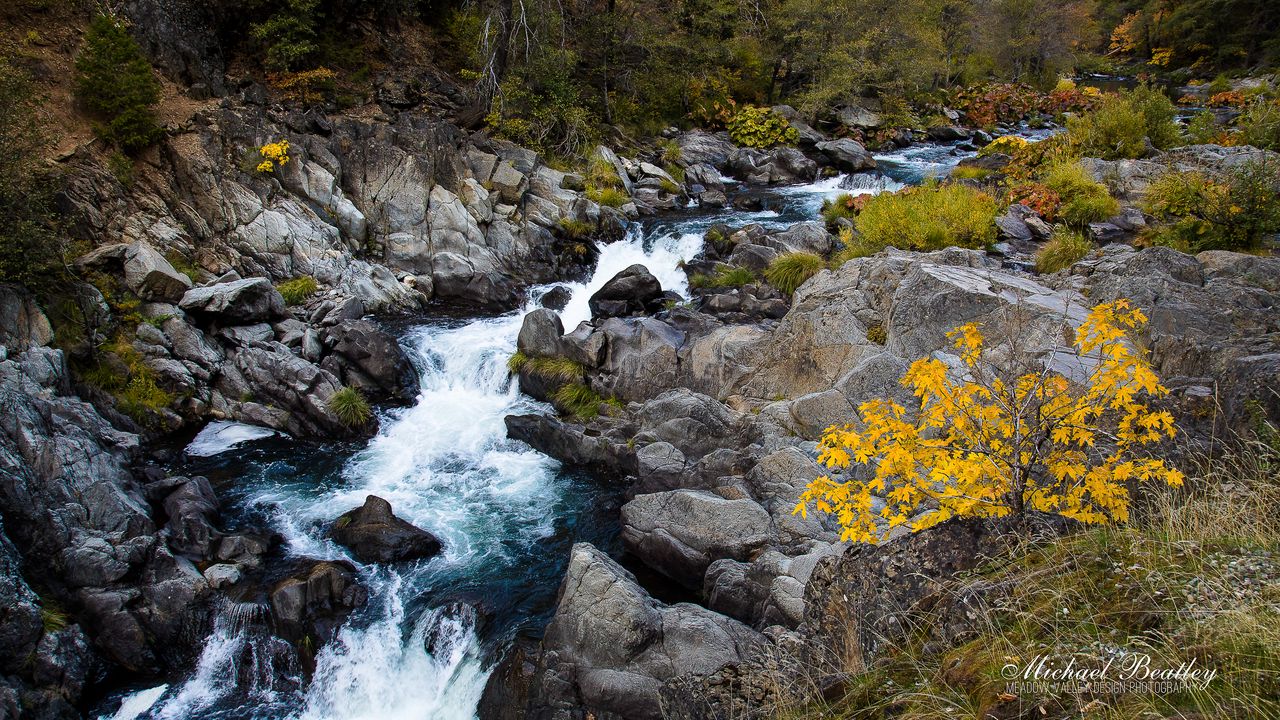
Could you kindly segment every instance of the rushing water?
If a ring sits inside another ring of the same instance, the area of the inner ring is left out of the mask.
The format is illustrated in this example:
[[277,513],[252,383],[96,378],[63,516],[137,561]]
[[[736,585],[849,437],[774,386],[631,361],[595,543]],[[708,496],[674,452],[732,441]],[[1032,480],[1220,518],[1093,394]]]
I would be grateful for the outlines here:
[[[189,447],[182,473],[209,475],[235,518],[247,525],[267,525],[283,537],[288,554],[322,559],[347,558],[347,554],[324,536],[325,525],[372,494],[386,498],[399,516],[441,538],[443,555],[419,563],[358,567],[371,598],[319,652],[312,681],[306,682],[290,647],[272,635],[266,607],[255,603],[225,603],[193,671],[165,685],[137,690],[109,701],[105,719],[260,718],[418,720],[472,719],[493,657],[520,632],[537,630],[548,617],[572,542],[585,541],[616,551],[617,490],[564,470],[554,460],[506,437],[504,416],[548,409],[520,393],[505,369],[524,316],[553,285],[532,290],[530,307],[504,316],[469,320],[427,320],[401,338],[421,375],[420,394],[412,407],[384,412],[379,435],[362,447],[301,443],[233,423],[212,425]],[[587,281],[557,283],[571,292],[561,317],[567,330],[590,318],[586,300],[617,272],[637,262],[646,265],[666,289],[687,293],[682,263],[700,253],[704,229],[719,221],[779,228],[816,217],[823,200],[843,192],[875,193],[945,173],[968,153],[948,145],[928,145],[876,156],[882,170],[765,191],[760,211],[684,209],[632,229],[626,239],[601,247],[596,267]]]

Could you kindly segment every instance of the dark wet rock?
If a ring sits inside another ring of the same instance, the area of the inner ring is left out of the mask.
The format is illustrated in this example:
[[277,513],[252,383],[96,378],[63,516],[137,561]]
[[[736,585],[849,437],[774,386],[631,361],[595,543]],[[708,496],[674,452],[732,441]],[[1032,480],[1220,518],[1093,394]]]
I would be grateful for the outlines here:
[[415,526],[395,516],[389,503],[380,497],[369,495],[363,505],[344,514],[335,521],[330,532],[335,541],[351,550],[358,560],[364,563],[390,563],[429,558],[439,554],[442,548],[438,539],[430,533]]
[[584,468],[608,477],[617,477],[634,474],[636,466],[634,453],[627,445],[625,439],[616,441],[596,433],[589,434],[580,426],[564,422],[558,418],[541,415],[521,415],[505,417],[508,437],[524,442],[534,448],[571,466]]
[[364,320],[352,320],[340,323],[327,330],[324,343],[332,349],[326,361],[333,359],[332,370],[343,384],[359,388],[371,402],[395,401],[402,403],[412,401],[418,390],[416,376],[412,363],[396,339],[371,322]]
[[873,169],[877,166],[873,157],[862,144],[852,139],[843,138],[836,140],[817,143],[815,148],[826,156],[836,168],[846,172],[856,172]]
[[591,296],[588,302],[593,318],[623,317],[642,314],[659,309],[662,292],[661,284],[648,270],[644,265],[637,264],[622,270]]
[[209,482],[205,477],[172,478],[181,481],[163,500],[163,508],[168,518],[166,527],[169,546],[177,553],[200,559],[209,557],[220,534],[215,527],[220,505]]
[[558,286],[553,288],[543,295],[540,301],[541,307],[556,311],[562,311],[568,303],[571,298],[571,292],[566,288],[562,286]]
[[316,638],[318,645],[329,639],[350,613],[366,603],[368,596],[367,591],[359,584],[354,567],[346,561],[306,561],[295,571],[272,587],[269,593],[269,601],[277,626],[285,637],[297,643],[308,637]]

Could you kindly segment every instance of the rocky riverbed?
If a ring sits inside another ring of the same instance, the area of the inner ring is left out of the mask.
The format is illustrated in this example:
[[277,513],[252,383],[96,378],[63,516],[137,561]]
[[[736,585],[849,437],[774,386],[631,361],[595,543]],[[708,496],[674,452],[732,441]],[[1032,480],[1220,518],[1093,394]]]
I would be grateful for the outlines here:
[[[897,381],[908,362],[931,353],[949,363],[945,331],[974,320],[1052,364],[1063,360],[1072,329],[1091,304],[1127,296],[1152,318],[1145,340],[1193,439],[1248,422],[1252,411],[1277,419],[1277,260],[1220,251],[1191,255],[1113,243],[1054,277],[1028,274],[1022,250],[1045,239],[1026,212],[1000,219],[1007,248],[883,253],[819,272],[789,296],[760,281],[733,288],[690,288],[689,275],[721,266],[761,271],[777,255],[799,250],[830,258],[839,241],[815,216],[824,197],[899,189],[975,155],[976,132],[943,127],[930,138],[896,137],[878,153],[803,125],[798,146],[764,151],[734,146],[723,133],[673,132],[680,182],[650,148],[593,151],[623,188],[617,208],[592,200],[582,176],[552,168],[537,153],[395,102],[368,113],[331,114],[267,105],[254,86],[207,101],[142,157],[126,183],[89,144],[61,159],[69,183],[59,200],[84,251],[59,306],[41,308],[21,289],[0,287],[0,512],[0,591],[6,600],[0,706],[13,717],[227,717],[344,717],[370,712],[429,718],[550,717],[741,716],[777,696],[767,671],[784,661],[834,652],[814,613],[860,587],[877,624],[888,601],[916,601],[929,584],[885,583],[883,577],[945,577],[996,545],[993,527],[949,529],[976,550],[948,560],[933,535],[870,552],[845,548],[828,519],[791,514],[800,488],[817,474],[814,439],[865,399],[902,394]],[[1133,200],[1163,167],[1239,163],[1250,151],[1199,146],[1148,161],[1090,164]],[[557,360],[605,407],[593,420],[569,414],[542,367]],[[287,138],[290,161],[265,174],[251,163],[259,146]],[[1095,228],[1098,241],[1127,240],[1138,226],[1131,210]],[[355,390],[376,411],[349,415],[337,397]],[[280,288],[306,276],[316,291],[287,300]],[[515,351],[534,361],[507,373]]]

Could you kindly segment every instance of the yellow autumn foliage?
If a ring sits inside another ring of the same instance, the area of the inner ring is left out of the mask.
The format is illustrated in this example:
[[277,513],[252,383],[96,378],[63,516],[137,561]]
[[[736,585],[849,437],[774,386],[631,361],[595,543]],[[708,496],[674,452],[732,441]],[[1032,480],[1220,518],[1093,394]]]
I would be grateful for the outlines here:
[[287,139],[263,145],[258,151],[262,159],[256,168],[258,172],[266,173],[273,172],[276,167],[283,167],[289,160],[289,143]]
[[1009,380],[1000,377],[984,351],[984,336],[977,324],[965,324],[949,333],[967,371],[963,380],[955,380],[942,360],[925,357],[913,363],[901,381],[919,400],[918,410],[910,414],[901,404],[880,398],[860,405],[861,424],[829,427],[820,441],[818,460],[833,472],[813,480],[802,494],[794,512],[806,516],[809,506],[835,516],[843,528],[842,540],[877,543],[902,524],[919,531],[955,517],[997,517],[1029,510],[1056,513],[1091,524],[1127,520],[1130,501],[1128,483],[1160,481],[1177,487],[1184,476],[1161,460],[1141,454],[1141,447],[1176,435],[1171,413],[1151,408],[1147,403],[1168,393],[1144,355],[1136,352],[1127,337],[1147,322],[1144,314],[1124,299],[1095,307],[1076,332],[1075,345],[1080,359],[1095,364],[1086,384],[1075,385],[1049,367]]

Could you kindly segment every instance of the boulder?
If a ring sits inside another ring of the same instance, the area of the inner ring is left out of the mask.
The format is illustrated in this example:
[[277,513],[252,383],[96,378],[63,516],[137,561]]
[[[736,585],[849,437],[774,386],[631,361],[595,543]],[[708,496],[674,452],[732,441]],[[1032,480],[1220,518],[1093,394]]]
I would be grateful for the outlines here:
[[680,135],[676,140],[680,148],[680,157],[679,164],[686,167],[702,164],[718,169],[724,169],[730,157],[736,148],[724,133],[711,133],[701,130],[694,130]]
[[295,570],[271,588],[268,594],[273,618],[282,635],[293,642],[301,642],[306,637],[315,638],[317,646],[328,640],[353,610],[364,605],[368,597],[367,591],[359,584],[354,567],[349,562],[306,560]]
[[857,172],[876,168],[876,161],[860,142],[847,138],[842,138],[837,140],[817,143],[814,147],[826,156],[835,167],[846,172]]
[[537,308],[524,317],[517,339],[517,350],[530,357],[554,357],[562,354],[562,340],[564,329],[558,313],[546,308]]
[[777,538],[770,515],[754,501],[744,498],[729,500],[705,491],[683,489],[637,496],[622,508],[622,539],[628,550],[651,568],[692,589],[701,589],[706,568],[715,560],[727,558],[745,561],[754,552]]
[[863,99],[856,103],[839,108],[835,112],[836,119],[845,127],[851,129],[875,129],[881,127],[882,121],[879,111],[879,101],[872,99]]
[[347,320],[330,328],[325,332],[324,344],[332,348],[326,360],[326,367],[330,365],[343,384],[358,387],[371,402],[393,401],[409,402],[416,396],[418,389],[417,376],[407,354],[395,339],[372,322],[364,320]]
[[50,323],[39,307],[34,297],[24,289],[13,285],[0,285],[0,344],[9,353],[15,354],[24,352],[30,348],[48,345],[53,339],[53,331]]
[[335,541],[351,550],[358,560],[364,563],[389,563],[429,558],[441,553],[441,544],[435,536],[395,516],[389,503],[380,497],[369,495],[363,506],[344,513],[334,523],[330,532]]
[[182,295],[179,306],[184,311],[222,325],[240,325],[273,320],[284,316],[287,312],[283,298],[267,278],[257,277],[193,288]]
[[219,508],[216,496],[208,480],[202,476],[189,479],[177,478],[180,482],[173,491],[164,498],[163,507],[168,518],[166,527],[169,545],[175,552],[203,560],[210,556],[214,544],[220,535],[215,526]]
[[[510,717],[590,716],[644,720],[659,720],[666,715],[658,694],[665,680],[688,674],[707,675],[760,651],[766,643],[763,636],[741,623],[693,604],[664,605],[648,595],[632,574],[591,545],[577,544],[572,550],[553,618],[547,628],[536,663],[523,672],[507,663],[522,661],[518,654],[494,671],[485,693],[486,699],[500,695],[514,705]],[[517,676],[526,680],[514,686],[508,683]],[[495,703],[482,700],[481,708],[492,708]]]
[[655,303],[661,298],[662,292],[661,284],[648,270],[644,265],[636,264],[622,270],[590,297],[588,303],[593,318],[623,317],[642,314],[656,310]]

